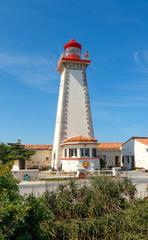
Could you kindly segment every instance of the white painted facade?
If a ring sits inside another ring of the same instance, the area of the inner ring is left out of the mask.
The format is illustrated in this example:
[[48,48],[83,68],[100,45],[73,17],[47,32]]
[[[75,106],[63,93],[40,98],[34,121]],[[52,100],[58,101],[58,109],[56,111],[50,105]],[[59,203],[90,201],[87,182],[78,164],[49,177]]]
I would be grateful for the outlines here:
[[[92,144],[92,142],[89,146],[90,150],[90,158],[87,158],[87,161],[91,161],[92,159],[92,163],[95,163],[94,158],[91,159],[92,155],[91,156],[92,148],[96,148],[97,150],[97,157],[96,162],[98,158],[103,159],[106,161],[106,168],[117,166],[115,159],[118,155],[119,163],[122,167],[123,166],[127,165],[127,169],[133,169],[134,167],[148,169],[148,144],[144,144],[140,142],[134,138],[130,138],[129,140],[119,147],[119,146],[115,148],[109,145],[113,145],[115,143],[109,143],[111,144],[106,143],[107,146],[104,150],[104,147],[100,147],[100,143],[99,144]],[[62,169],[66,171],[73,169],[75,172],[76,168],[82,167],[81,166],[81,160],[85,162],[85,159],[81,159],[80,148],[86,148],[88,147],[87,143],[81,143],[74,144],[74,143],[67,145],[66,143],[61,146],[61,150],[60,157],[62,164]],[[51,162],[51,156],[52,148],[51,144],[50,147],[46,150],[38,150],[36,146],[37,145],[31,145],[34,147],[31,149],[36,149],[35,151],[35,155],[31,156],[31,160],[27,161],[26,159],[26,168],[34,168],[37,166],[41,169],[47,166],[50,166]],[[78,149],[77,154],[77,156],[71,158],[70,159],[68,153],[67,156],[69,159],[69,163],[67,159],[64,159],[64,151],[67,147],[70,148],[76,148]],[[14,168],[15,170],[19,169],[19,163],[15,161]],[[124,161],[126,163],[123,163],[123,159]],[[101,143],[102,144],[104,145],[104,143]],[[98,168],[98,164],[97,167],[95,168]],[[120,145],[121,143],[118,144]],[[134,161],[133,163],[131,162]]]
[[121,166],[121,150],[109,150],[99,149],[98,151],[98,155],[100,159],[102,159],[106,162],[106,166],[104,167],[108,168],[111,168],[117,166],[115,167],[120,166]]
[[[76,144],[65,144],[63,145],[62,162],[62,170],[66,171],[67,172],[76,172],[80,169],[84,169],[86,171],[90,171],[99,170],[100,168],[100,162],[98,157],[97,154],[96,144],[88,143],[78,143]],[[81,153],[81,149],[89,149],[89,156],[82,156]],[[72,150],[73,148],[76,153],[76,154],[72,156],[70,156],[70,150]],[[93,154],[93,149],[96,149],[96,155]],[[65,150],[66,152],[66,157],[65,154]]]
[[85,91],[89,91],[87,90],[87,86],[84,87],[84,81],[86,81],[86,79],[84,79],[84,70],[82,70],[70,69],[69,72],[70,77],[69,80],[69,99],[67,113],[67,117],[68,121],[67,126],[67,133],[66,137],[69,138],[74,137],[72,136],[77,136],[81,135],[82,136],[92,136],[93,138],[93,132],[89,132],[88,128],[89,128],[86,109],[86,93],[88,96],[88,92],[85,93]]
[[129,170],[135,168],[141,168],[148,169],[148,145],[140,142],[139,140],[138,142],[138,138],[132,138],[123,144],[122,149],[122,166],[128,167],[126,168]]
[[135,140],[131,138],[130,140],[123,144],[122,149],[122,158],[121,165],[129,170],[133,168],[134,168],[134,163],[132,163],[132,159],[134,155],[135,157]]
[[64,111],[64,97],[65,91],[64,86],[66,85],[65,80],[66,82],[65,74],[66,76],[66,69],[64,69],[61,75],[61,79],[59,93],[58,103],[57,112],[55,128],[54,140],[52,154],[52,159],[51,166],[57,169],[58,160],[60,157],[60,153],[59,149],[61,142],[64,138],[62,130],[62,126],[63,120],[62,122]]
[[[90,107],[88,90],[86,76],[86,67],[89,65],[90,61],[81,59],[76,55],[76,59],[68,58],[67,54],[68,50],[64,50],[66,51],[66,58],[61,58],[59,62],[60,67],[58,69],[61,74],[61,78],[59,94],[57,113],[55,128],[54,141],[53,146],[52,157],[52,161],[51,166],[58,170],[61,164],[61,158],[60,154],[61,150],[61,144],[65,139],[81,135],[87,137],[94,137]],[[78,49],[76,47],[74,50],[79,53]],[[71,46],[69,50],[71,52]]]
[[146,145],[135,140],[135,167],[140,168],[148,169],[148,145]]
[[[62,170],[66,171],[67,172],[76,172],[80,169],[84,169],[89,172],[94,172],[92,171],[97,170],[101,169],[99,167],[99,160],[89,159],[84,160],[82,159],[77,160],[73,159],[74,160],[62,160]],[[84,162],[88,162],[89,164],[90,165],[86,168],[84,168],[83,164]]]

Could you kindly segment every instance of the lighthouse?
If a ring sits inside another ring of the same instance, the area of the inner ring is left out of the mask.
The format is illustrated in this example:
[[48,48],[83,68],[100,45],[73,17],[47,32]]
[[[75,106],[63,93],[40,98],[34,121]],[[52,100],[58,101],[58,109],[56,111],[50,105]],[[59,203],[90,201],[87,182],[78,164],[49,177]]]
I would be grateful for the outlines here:
[[[52,167],[57,170],[60,166],[64,171],[76,171],[80,166],[80,160],[84,167],[90,167],[90,161],[93,157],[97,160],[96,146],[97,142],[94,136],[90,105],[88,89],[86,74],[86,69],[90,63],[88,51],[87,50],[82,58],[81,53],[82,45],[73,39],[64,45],[64,50],[59,60],[57,68],[61,76],[59,94],[57,112],[54,139],[52,155]],[[98,167],[98,162],[94,165]],[[83,164],[84,160],[86,164]]]

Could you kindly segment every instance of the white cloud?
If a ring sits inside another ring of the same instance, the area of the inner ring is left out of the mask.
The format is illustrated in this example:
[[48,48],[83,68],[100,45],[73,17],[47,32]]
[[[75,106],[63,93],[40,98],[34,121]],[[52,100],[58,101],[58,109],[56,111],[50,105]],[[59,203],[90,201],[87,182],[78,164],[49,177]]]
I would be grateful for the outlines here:
[[140,62],[139,61],[139,52],[137,50],[134,54],[134,63],[135,61],[136,65],[141,66]]
[[137,67],[139,67],[139,70],[141,70],[141,72],[148,74],[148,50],[146,49],[143,51],[135,51],[134,56],[134,61]]
[[55,83],[55,79],[57,79],[56,62],[52,57],[52,59],[48,59],[44,57],[39,56],[26,56],[16,55],[4,54],[0,54],[0,74],[10,75],[14,77],[18,81],[20,81],[25,84],[31,87],[33,87],[40,90],[52,93],[56,91]]

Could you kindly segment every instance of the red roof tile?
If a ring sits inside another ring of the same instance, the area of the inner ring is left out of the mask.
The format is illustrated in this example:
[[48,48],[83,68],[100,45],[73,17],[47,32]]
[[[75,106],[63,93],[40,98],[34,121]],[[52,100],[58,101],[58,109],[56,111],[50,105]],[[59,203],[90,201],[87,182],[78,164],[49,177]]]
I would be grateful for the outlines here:
[[76,137],[72,137],[68,139],[66,139],[65,138],[64,143],[75,142],[92,142],[96,143],[97,141],[95,138],[91,137],[77,136]]
[[123,145],[130,141],[131,140],[135,140],[142,143],[146,145],[148,145],[148,137],[142,137],[134,136],[136,137],[132,137],[127,140],[127,141],[122,144]]
[[39,145],[31,144],[25,144],[25,148],[27,149],[36,150],[47,150],[51,148],[53,146],[51,145],[43,145],[37,144]]
[[143,144],[148,145],[148,138],[136,138],[135,140]]
[[98,143],[98,148],[101,149],[113,149],[111,150],[118,149],[118,151],[121,147],[122,145],[123,144],[118,142],[118,143],[111,142],[107,143],[109,142],[105,143]]

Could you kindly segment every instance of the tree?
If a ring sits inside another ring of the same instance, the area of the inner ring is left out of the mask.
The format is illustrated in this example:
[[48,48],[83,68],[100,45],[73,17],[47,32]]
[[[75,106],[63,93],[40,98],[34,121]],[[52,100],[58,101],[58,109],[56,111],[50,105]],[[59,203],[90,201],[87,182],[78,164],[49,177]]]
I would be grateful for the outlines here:
[[12,150],[12,147],[7,144],[1,143],[0,144],[0,175],[4,175],[6,173],[10,172],[13,166],[13,165],[15,158],[15,154]]
[[10,143],[6,144],[2,143],[0,145],[0,158],[1,164],[7,164],[11,162],[9,161],[19,160],[20,168],[21,169],[25,168],[25,160],[29,160],[30,158],[35,152],[31,150],[25,148],[25,145],[21,144],[21,140],[19,140],[15,143]]
[[12,153],[12,147],[10,145],[2,143],[0,143],[0,160],[1,164],[7,164],[9,161],[14,160],[15,156],[13,151]]

